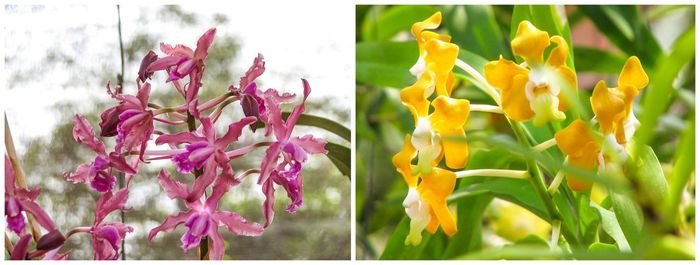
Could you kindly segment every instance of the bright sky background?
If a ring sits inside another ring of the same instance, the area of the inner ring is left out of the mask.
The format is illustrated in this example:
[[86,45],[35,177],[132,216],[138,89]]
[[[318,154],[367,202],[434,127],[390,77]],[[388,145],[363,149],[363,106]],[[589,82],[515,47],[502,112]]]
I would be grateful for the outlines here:
[[[38,136],[48,136],[60,117],[52,113],[51,106],[58,102],[67,101],[75,102],[82,111],[90,108],[89,101],[96,99],[107,100],[103,81],[96,84],[81,82],[81,73],[75,73],[60,67],[45,69],[40,67],[46,52],[57,48],[79,56],[76,63],[87,69],[94,68],[119,69],[119,51],[116,27],[117,14],[115,5],[77,5],[36,7],[26,6],[5,8],[4,28],[6,53],[16,53],[17,62],[6,61],[6,83],[14,71],[30,73],[30,81],[8,90],[5,82],[2,93],[9,121],[19,153],[25,151],[23,141]],[[311,100],[328,96],[334,97],[328,103],[351,110],[354,87],[354,9],[351,5],[333,3],[317,4],[311,9],[293,2],[278,2],[273,9],[268,5],[253,1],[237,8],[233,6],[207,5],[182,6],[183,10],[200,14],[199,25],[206,25],[214,13],[222,13],[228,16],[228,26],[217,28],[218,36],[228,33],[235,37],[241,46],[232,83],[236,83],[258,53],[265,55],[267,71],[261,79],[265,85],[293,93],[301,93],[300,76],[309,79],[312,89]],[[144,29],[138,22],[141,9],[156,16],[159,6],[144,6],[122,5],[121,10],[123,40],[129,40],[139,31],[153,33],[159,41],[175,44],[180,43],[195,47],[196,39],[209,27],[205,26],[195,29],[181,29],[179,21],[164,23],[153,17]],[[82,47],[73,47],[66,39],[87,36]],[[138,69],[127,66],[126,78],[132,81]],[[68,29],[83,29],[88,33],[73,36]],[[109,58],[99,57],[107,50],[114,51]]]

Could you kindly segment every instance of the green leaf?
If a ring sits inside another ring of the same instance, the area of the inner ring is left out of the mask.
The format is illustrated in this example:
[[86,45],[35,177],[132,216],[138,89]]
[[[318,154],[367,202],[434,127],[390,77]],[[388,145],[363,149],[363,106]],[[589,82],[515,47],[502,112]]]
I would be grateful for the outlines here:
[[461,48],[494,60],[502,54],[506,57],[511,57],[509,49],[504,39],[504,36],[497,23],[491,6],[481,5],[467,5],[465,6],[444,6],[444,12],[443,23],[447,28],[452,38],[452,42],[460,46]]
[[695,53],[695,28],[694,26],[680,36],[674,45],[669,56],[660,58],[656,66],[650,76],[650,85],[646,92],[642,101],[642,111],[639,116],[641,125],[635,135],[635,150],[639,150],[651,140],[654,135],[653,131],[656,126],[659,119],[666,109],[671,99],[670,95],[673,95],[673,82],[676,78],[683,67],[694,59]]
[[590,252],[597,253],[609,254],[613,254],[618,252],[618,247],[612,244],[608,244],[599,242],[594,242],[596,243],[591,244],[588,249]]
[[589,72],[613,74],[617,75],[626,61],[626,57],[622,55],[609,51],[598,49],[578,46],[574,46],[574,51],[577,70],[579,72]]
[[451,237],[442,255],[442,259],[451,259],[470,252],[481,249],[482,218],[485,210],[492,200],[493,196],[486,194],[475,196],[462,200],[458,201],[457,208],[457,224],[458,230],[456,234]]
[[660,208],[661,204],[665,200],[668,193],[668,184],[660,164],[652,148],[646,145],[642,147],[642,149],[637,151],[637,160],[635,164],[636,180],[639,185],[639,188],[641,193],[649,203]]
[[[324,129],[339,136],[345,140],[349,142],[351,141],[351,133],[350,129],[344,126],[339,123],[329,119],[309,114],[301,114],[297,122],[298,125],[312,126]],[[288,112],[284,112],[282,116],[286,119]]]
[[678,207],[686,185],[690,178],[694,170],[695,166],[695,116],[691,115],[687,122],[687,126],[681,137],[680,143],[677,150],[675,163],[671,174],[669,195],[666,197],[665,206],[664,204],[666,221],[669,226],[674,227],[677,221]]
[[637,204],[630,198],[626,196],[614,193],[610,193],[610,197],[613,205],[613,210],[620,226],[632,250],[634,250],[640,244],[640,240],[642,236],[642,231],[644,222],[641,210]]
[[[616,217],[615,213],[604,208],[598,205],[591,201],[590,204],[597,212],[599,214],[601,221],[601,225],[604,231],[610,236],[614,239],[617,244],[616,251],[618,246],[621,251],[631,252],[630,246],[626,239],[621,227]],[[596,244],[601,244],[599,243],[594,243],[591,247]]]
[[351,152],[349,148],[335,143],[328,142],[325,147],[328,152],[327,156],[333,163],[341,172],[341,173],[349,178],[351,177],[350,172]]
[[430,243],[431,239],[436,236],[423,231],[423,237],[420,246],[404,245],[405,239],[409,232],[410,220],[408,217],[404,216],[388,240],[386,246],[379,259],[382,260],[415,259],[416,259]]
[[580,10],[593,22],[601,33],[605,34],[607,38],[621,50],[629,55],[637,55],[644,64],[649,66],[653,66],[657,58],[661,53],[661,48],[649,29],[639,17],[639,6],[630,5],[626,6],[583,5],[576,7]]
[[551,219],[542,201],[538,196],[533,188],[529,180],[504,178],[484,177],[470,177],[475,179],[476,183],[455,191],[455,193],[460,192],[487,192],[497,197],[514,203],[532,212],[548,222]]
[[369,31],[375,34],[373,40],[378,41],[388,41],[390,40],[399,33],[404,31],[408,32],[414,23],[425,20],[433,14],[436,10],[434,6],[410,5],[403,5],[399,6],[393,6],[381,14],[373,25],[371,25]]
[[356,82],[378,86],[382,86],[400,88],[404,87],[415,81],[415,77],[410,74],[409,70],[418,58],[418,48],[416,42],[364,42],[356,44]]

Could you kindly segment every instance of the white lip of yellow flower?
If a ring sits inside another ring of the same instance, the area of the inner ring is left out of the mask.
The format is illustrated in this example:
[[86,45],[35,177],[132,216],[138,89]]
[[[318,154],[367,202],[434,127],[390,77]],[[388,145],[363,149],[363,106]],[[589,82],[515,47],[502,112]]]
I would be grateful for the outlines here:
[[[525,94],[530,104],[530,108],[534,112],[533,123],[537,126],[544,124],[550,120],[560,121],[565,119],[565,114],[558,109],[559,105],[559,100],[558,96],[560,92],[560,87],[549,82],[554,73],[553,70],[543,65],[544,66],[535,67],[529,72],[528,81],[525,88]],[[539,88],[545,88],[545,91],[534,91]]]
[[606,153],[611,159],[611,161],[619,162],[623,162],[627,160],[628,156],[627,152],[624,146],[618,143],[614,135],[612,134],[608,134],[603,138],[603,142],[601,146],[601,150],[598,154],[598,170],[600,171],[605,170],[607,162],[606,162],[605,157]]
[[410,73],[416,77],[416,78],[420,78],[424,72],[426,68],[426,63],[425,65],[424,57],[427,53],[428,52],[424,52],[421,56],[419,56],[416,63],[409,69]]
[[425,116],[417,119],[416,127],[411,137],[411,143],[418,152],[418,161],[417,166],[419,171],[423,174],[427,175],[432,171],[433,161],[438,158],[442,150],[440,137],[437,133],[433,131],[430,121]]
[[428,204],[422,201],[418,192],[415,188],[409,188],[407,195],[403,202],[407,216],[410,218],[410,228],[409,233],[405,240],[406,245],[410,244],[416,246],[420,244],[422,240],[422,232],[429,223],[431,218]]
[[634,134],[639,127],[640,126],[640,122],[635,116],[633,111],[630,111],[630,113],[628,117],[625,121],[624,125],[625,139],[631,140]]

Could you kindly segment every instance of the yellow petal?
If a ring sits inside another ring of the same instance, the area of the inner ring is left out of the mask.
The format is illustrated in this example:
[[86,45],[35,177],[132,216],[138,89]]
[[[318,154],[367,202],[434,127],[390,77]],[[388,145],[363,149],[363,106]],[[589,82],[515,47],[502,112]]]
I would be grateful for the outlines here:
[[438,96],[432,103],[434,110],[430,117],[430,122],[433,130],[439,133],[442,139],[442,145],[445,156],[445,161],[447,166],[454,169],[461,169],[466,165],[468,158],[468,146],[466,142],[446,139],[452,137],[456,138],[465,136],[464,125],[467,121],[470,109],[469,101],[465,99],[455,99],[444,96]]
[[528,81],[528,75],[524,74],[518,74],[513,79],[511,89],[505,89],[502,91],[501,98],[502,106],[505,113],[510,119],[517,121],[525,121],[533,117],[534,113],[530,107],[530,104],[525,94],[525,87]]
[[451,71],[450,71],[447,77],[446,84],[447,95],[450,96],[453,90],[455,83],[455,77],[453,72]]
[[431,73],[434,77],[435,86],[437,95],[442,95],[449,96],[447,85],[450,73],[451,73],[459,52],[459,47],[454,44],[435,39],[434,39],[427,42],[426,47],[426,54],[424,58],[427,67],[427,71]]
[[419,117],[424,117],[428,115],[429,107],[429,102],[426,98],[426,92],[432,89],[431,86],[433,85],[431,77],[427,74],[423,74],[420,79],[415,82],[414,84],[401,90],[400,94],[400,98],[403,104],[410,110],[414,117],[414,122],[418,122],[417,121]]
[[643,68],[639,60],[636,56],[631,56],[626,62],[620,74],[618,81],[618,86],[631,86],[639,90],[647,86],[649,81],[648,77]]
[[569,48],[567,42],[560,36],[554,36],[550,38],[550,41],[556,44],[556,46],[551,52],[547,61],[547,64],[554,66],[559,66],[566,65],[566,61],[569,53]]
[[[559,76],[562,77],[563,81],[567,83],[570,89],[574,92],[578,89],[577,84],[577,77],[575,72],[570,68],[564,65],[561,65],[555,69]],[[569,105],[565,92],[563,91],[564,87],[561,87],[560,93],[558,94],[559,102],[559,111],[565,111],[568,109]]]
[[523,58],[530,65],[543,63],[543,57],[544,51],[550,44],[549,35],[546,31],[542,31],[536,28],[533,24],[526,20],[520,23],[515,38],[511,41],[511,45],[514,54]]
[[624,120],[625,110],[625,105],[624,96],[615,89],[609,89],[602,79],[596,85],[590,98],[592,109],[603,133],[604,134],[612,133],[618,129],[617,126],[622,118]]
[[[432,174],[422,176],[422,180],[418,187],[418,191],[421,195],[422,199],[430,204],[432,219],[436,219],[445,233],[450,236],[457,232],[456,219],[453,213],[449,209],[447,205],[447,199],[453,192],[456,182],[456,176],[453,172],[439,168],[435,168]],[[427,230],[431,232],[431,226],[429,223]]]
[[417,153],[415,149],[411,143],[411,135],[406,135],[402,149],[395,155],[393,156],[392,161],[393,165],[397,168],[397,170],[403,177],[409,187],[416,187],[418,183],[418,178],[412,174],[411,162]]
[[[597,143],[592,133],[586,124],[582,120],[575,120],[565,128],[555,134],[557,145],[561,151],[570,157],[596,156],[600,148],[596,147]],[[593,150],[588,150],[582,147],[593,148]],[[596,144],[591,147],[590,143]]]
[[513,62],[514,61],[506,60],[501,55],[498,61],[492,61],[488,63],[484,67],[484,74],[489,84],[499,89],[504,90],[508,90],[511,88],[513,80],[515,76],[520,74],[527,75],[528,71],[527,69]]
[[[576,167],[589,170],[593,170],[601,146],[596,142],[590,130],[582,120],[575,120],[568,126],[554,135],[560,150],[568,156],[569,164]],[[570,174],[567,178],[567,183],[569,187],[576,191],[582,191],[588,189],[591,184],[587,181]]]
[[411,32],[414,37],[420,41],[422,32],[427,29],[431,29],[430,30],[438,28],[441,22],[441,12],[438,11],[428,18],[423,21],[419,22],[417,22],[412,25]]

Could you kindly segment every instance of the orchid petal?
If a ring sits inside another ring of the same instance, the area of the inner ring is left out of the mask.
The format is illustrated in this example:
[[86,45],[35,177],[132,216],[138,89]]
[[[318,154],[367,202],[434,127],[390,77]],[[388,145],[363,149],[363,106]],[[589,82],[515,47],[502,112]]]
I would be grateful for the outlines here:
[[13,195],[15,190],[15,172],[11,162],[8,157],[8,156],[4,155],[5,161],[5,192],[10,195]]
[[175,216],[168,216],[163,222],[163,223],[150,230],[147,240],[148,240],[149,244],[155,236],[161,231],[165,231],[165,232],[174,230],[177,226],[187,221],[194,212],[193,210],[189,210],[185,212],[181,212]]
[[130,174],[136,174],[136,170],[129,165],[126,161],[124,157],[120,156],[117,152],[113,152],[109,154],[109,163],[110,167],[111,167],[125,173]]
[[92,127],[86,119],[76,114],[73,119],[74,121],[73,136],[76,141],[77,142],[87,146],[92,149],[99,154],[105,154],[105,149],[104,144],[100,140],[96,138],[95,133],[92,128]]
[[32,237],[31,234],[25,234],[20,237],[20,238],[15,245],[10,257],[11,260],[25,260],[28,252],[30,241]]
[[242,133],[243,128],[248,125],[253,123],[257,121],[257,118],[253,117],[246,117],[236,122],[229,125],[228,130],[225,135],[216,140],[215,143],[219,148],[224,149],[231,143],[238,140]]
[[138,79],[142,82],[146,81],[153,73],[151,70],[151,72],[147,71],[148,67],[154,62],[158,59],[158,57],[155,52],[151,50],[144,57],[141,62],[140,67],[138,73]]
[[186,185],[178,181],[171,178],[169,173],[166,169],[161,169],[158,178],[160,184],[163,188],[169,198],[174,199],[182,199],[186,198],[188,193]]
[[110,213],[117,210],[126,210],[125,206],[128,199],[129,190],[126,188],[122,188],[122,189],[113,194],[111,191],[101,195],[96,204],[95,223],[101,223],[104,218]]
[[[310,85],[307,80],[302,78],[303,88],[304,90],[303,99],[301,103],[295,107],[287,118],[286,123],[286,133],[283,139],[289,139],[289,138],[298,119],[305,110],[305,103],[307,98],[311,91]],[[279,140],[279,135],[278,138]]]
[[153,62],[147,67],[145,72],[150,73],[152,73],[156,71],[164,70],[176,64],[183,57],[179,55],[172,55],[160,58],[159,58]]
[[315,138],[311,135],[304,135],[306,136],[292,138],[291,141],[302,148],[306,153],[311,154],[327,154],[328,151],[325,149],[326,141],[323,139]]
[[210,249],[211,249],[210,258],[214,260],[222,260],[225,253],[225,246],[224,241],[222,236],[218,230],[218,226],[217,225],[213,225],[209,227],[209,232],[208,234],[211,239],[212,245]]
[[197,46],[195,51],[194,52],[194,57],[200,60],[204,60],[207,56],[208,54],[208,50],[210,47],[213,41],[216,34],[216,28],[211,28],[200,37],[197,43]]
[[215,161],[211,160],[206,163],[203,174],[197,178],[194,182],[192,189],[188,195],[186,199],[189,203],[200,199],[204,193],[206,188],[214,182],[216,175],[216,169],[217,169]]
[[229,231],[241,236],[258,236],[263,233],[264,229],[260,224],[254,222],[250,222],[245,219],[238,214],[234,212],[223,211],[219,211],[212,214],[213,219],[219,224],[223,224]]
[[264,227],[269,226],[272,222],[274,218],[274,212],[275,190],[273,185],[273,181],[270,179],[262,184],[262,191],[265,196],[265,200],[263,206],[263,214],[266,220]]
[[249,84],[251,84],[258,77],[264,73],[265,69],[265,64],[264,59],[262,54],[258,54],[253,63],[250,67],[246,72],[244,76],[240,78],[239,85],[239,89],[242,90],[247,88]]
[[22,206],[25,211],[31,213],[35,218],[38,223],[47,230],[51,231],[56,229],[55,225],[50,216],[37,204],[33,201],[21,198],[17,200]]
[[189,132],[183,132],[175,134],[165,134],[158,137],[155,141],[156,145],[160,145],[165,143],[170,144],[178,145],[184,143],[192,143],[206,140],[202,137],[198,136],[193,133]]

